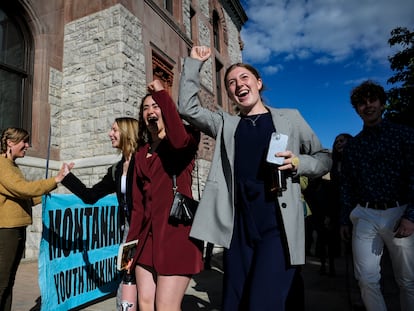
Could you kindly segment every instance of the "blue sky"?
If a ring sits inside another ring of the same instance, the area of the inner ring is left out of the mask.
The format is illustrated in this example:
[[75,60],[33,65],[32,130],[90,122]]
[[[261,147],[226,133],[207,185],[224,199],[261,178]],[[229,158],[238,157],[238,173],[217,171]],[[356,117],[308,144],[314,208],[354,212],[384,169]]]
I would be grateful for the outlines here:
[[266,89],[263,96],[267,104],[274,107],[298,108],[320,139],[324,147],[331,148],[336,135],[342,132],[347,132],[355,136],[360,130],[363,124],[350,104],[349,97],[351,89],[368,78],[379,83],[387,90],[392,87],[386,82],[393,74],[387,57],[394,55],[397,50],[387,45],[391,30],[397,27],[406,27],[414,32],[414,0],[408,0],[278,0],[242,0],[241,2],[249,19],[242,29],[241,34],[244,44],[243,61],[254,65],[261,73]]

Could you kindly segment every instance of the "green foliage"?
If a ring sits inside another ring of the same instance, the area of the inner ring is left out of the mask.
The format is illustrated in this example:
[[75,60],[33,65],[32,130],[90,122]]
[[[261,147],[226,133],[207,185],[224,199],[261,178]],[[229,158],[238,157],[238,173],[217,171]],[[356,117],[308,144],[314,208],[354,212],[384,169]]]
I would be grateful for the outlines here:
[[388,103],[385,114],[385,117],[396,122],[414,126],[414,32],[402,27],[398,27],[391,31],[391,37],[388,41],[391,47],[395,45],[399,45],[403,48],[393,56],[389,57],[390,65],[391,68],[395,73],[387,82],[394,85],[387,93]]

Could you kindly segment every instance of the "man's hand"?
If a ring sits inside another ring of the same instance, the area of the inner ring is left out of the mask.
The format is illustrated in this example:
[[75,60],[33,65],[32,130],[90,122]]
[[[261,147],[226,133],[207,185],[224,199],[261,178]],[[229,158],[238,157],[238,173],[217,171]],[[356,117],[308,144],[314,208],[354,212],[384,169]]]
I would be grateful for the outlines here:
[[414,222],[411,221],[405,218],[401,218],[399,222],[396,225],[394,229],[395,235],[393,235],[397,238],[402,238],[407,237],[413,234],[414,232]]
[[193,46],[190,53],[190,57],[197,60],[204,61],[208,59],[211,55],[211,50],[209,47],[205,46]]

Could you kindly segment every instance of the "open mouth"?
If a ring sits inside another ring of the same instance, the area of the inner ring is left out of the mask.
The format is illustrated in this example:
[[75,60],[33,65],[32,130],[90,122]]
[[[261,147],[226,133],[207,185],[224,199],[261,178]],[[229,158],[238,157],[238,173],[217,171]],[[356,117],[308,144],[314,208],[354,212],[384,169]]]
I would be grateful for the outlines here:
[[243,90],[239,92],[238,92],[237,96],[240,97],[244,97],[248,95],[249,91],[247,90]]
[[154,116],[150,116],[152,117],[148,117],[147,120],[150,125],[152,123],[153,124],[157,122],[158,120],[158,118]]

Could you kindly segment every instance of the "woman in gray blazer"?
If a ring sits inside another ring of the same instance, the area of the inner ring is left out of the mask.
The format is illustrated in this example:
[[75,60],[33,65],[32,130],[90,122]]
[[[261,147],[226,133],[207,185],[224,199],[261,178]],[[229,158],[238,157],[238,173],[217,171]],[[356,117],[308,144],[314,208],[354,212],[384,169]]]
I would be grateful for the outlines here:
[[[225,75],[225,83],[229,97],[238,106],[240,113],[235,116],[220,110],[214,112],[201,106],[197,95],[200,89],[199,72],[202,65],[211,55],[210,48],[203,46],[194,46],[191,51],[190,57],[185,60],[180,82],[179,101],[179,112],[185,120],[216,140],[214,155],[208,177],[190,235],[195,238],[217,244],[225,247],[224,262],[223,311],[238,310],[285,310],[285,303],[297,266],[305,263],[303,206],[300,199],[299,175],[304,175],[313,178],[321,176],[329,171],[331,163],[328,153],[323,149],[316,135],[297,110],[289,109],[276,109],[265,106],[261,98],[263,83],[257,70],[250,65],[239,63],[228,68]],[[277,166],[265,160],[273,131],[278,137],[287,138],[287,147],[281,152],[271,155],[281,160]]]

